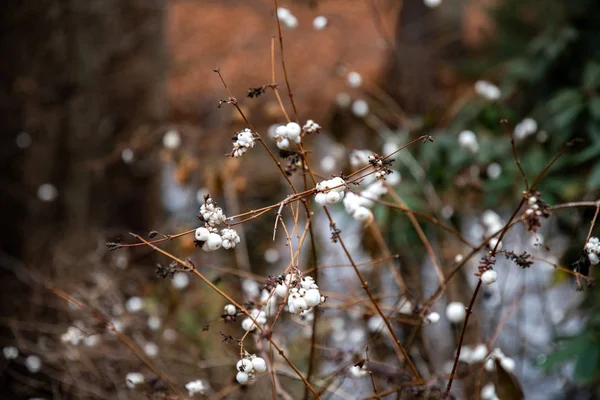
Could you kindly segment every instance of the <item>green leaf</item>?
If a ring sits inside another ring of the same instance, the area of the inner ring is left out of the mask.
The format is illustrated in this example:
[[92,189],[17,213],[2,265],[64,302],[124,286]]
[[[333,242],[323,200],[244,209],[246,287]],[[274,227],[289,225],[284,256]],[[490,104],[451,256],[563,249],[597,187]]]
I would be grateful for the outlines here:
[[586,90],[590,90],[595,88],[600,85],[600,63],[591,61],[586,64],[585,69],[583,75],[583,86]]
[[589,111],[591,116],[595,119],[600,120],[600,96],[597,95],[593,97],[592,98],[589,103]]
[[564,363],[576,357],[585,350],[587,343],[587,338],[580,336],[566,338],[558,349],[549,354],[543,368],[548,372],[552,370],[556,366]]
[[596,342],[589,342],[584,351],[580,353],[576,361],[574,379],[582,383],[589,383],[593,378],[598,368],[600,357],[600,345]]
[[589,178],[588,176],[587,187],[588,189],[593,190],[600,188],[600,162],[594,166],[594,167],[590,173]]

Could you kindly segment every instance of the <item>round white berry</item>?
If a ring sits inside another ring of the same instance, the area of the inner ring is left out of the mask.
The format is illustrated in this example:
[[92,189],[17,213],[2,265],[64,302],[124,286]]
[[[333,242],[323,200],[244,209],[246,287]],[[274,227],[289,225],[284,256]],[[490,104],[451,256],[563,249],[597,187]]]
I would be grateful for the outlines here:
[[178,148],[181,144],[181,139],[180,135],[177,131],[171,130],[166,133],[163,137],[163,146],[168,149],[172,150]]
[[317,16],[313,21],[313,28],[318,31],[324,29],[327,25],[328,22],[326,17],[324,16]]
[[320,293],[318,289],[307,289],[305,296],[304,294],[304,299],[308,307],[313,307],[318,305],[321,301],[321,297]]
[[277,142],[277,147],[283,150],[285,150],[289,148],[289,140],[286,138],[283,139]]
[[300,283],[303,289],[310,289],[314,283],[314,279],[310,276],[307,276],[303,277]]
[[497,279],[497,275],[496,271],[490,269],[490,270],[485,271],[481,276],[481,280],[484,284],[489,285],[493,284]]
[[265,372],[267,370],[267,366],[265,361],[264,359],[260,357],[257,357],[252,360],[252,364],[255,371],[259,373]]
[[481,390],[481,398],[484,400],[491,400],[497,398],[498,398],[496,394],[495,387],[493,383],[488,383],[488,384],[484,386]]
[[287,137],[288,133],[287,127],[284,125],[280,125],[275,129],[275,133],[274,137]]
[[198,227],[195,233],[195,237],[197,241],[207,241],[209,236],[210,232],[207,228],[203,227]]
[[280,297],[283,298],[286,296],[288,289],[287,285],[279,284],[275,287],[275,294]]
[[368,222],[372,221],[373,217],[372,211],[365,207],[361,206],[356,209],[356,210],[353,214],[354,218],[359,221]]
[[216,250],[220,248],[222,244],[222,240],[221,236],[215,233],[210,233],[208,237],[204,246],[208,248],[208,250]]
[[362,82],[362,77],[358,72],[354,71],[351,72],[347,74],[347,82],[350,87],[356,88],[361,86]]
[[330,185],[330,187],[335,188],[332,190],[341,191],[339,192],[344,191],[345,180],[340,177],[334,177],[329,181]]
[[475,133],[469,130],[465,130],[459,133],[458,140],[459,146],[473,153],[477,152],[479,148],[477,137]]
[[256,326],[250,318],[246,318],[242,321],[241,326],[244,331],[254,331],[256,328]]
[[588,256],[589,260],[592,265],[596,265],[600,262],[600,258],[599,257],[596,253],[591,252],[587,254],[589,255]]
[[537,198],[535,196],[530,196],[532,197],[529,197],[528,202],[530,205],[534,205],[537,201]]
[[340,202],[342,197],[340,193],[339,192],[331,191],[330,192],[326,194],[326,201],[331,204]]
[[511,358],[507,357],[503,357],[500,359],[500,363],[503,368],[507,371],[509,372],[513,372],[515,368],[516,364],[514,360]]
[[480,345],[475,346],[471,354],[471,362],[475,363],[483,361],[486,357],[488,353],[488,351],[487,346],[483,344],[478,344]]
[[306,301],[303,297],[299,297],[293,300],[293,308],[295,309],[296,313],[299,313],[304,311],[308,309],[308,305]]
[[290,139],[295,140],[296,137],[301,134],[301,129],[300,125],[295,122],[291,122],[286,125],[287,134]]
[[446,316],[449,321],[453,323],[459,323],[465,320],[466,314],[466,310],[464,304],[460,302],[452,302],[447,305],[446,311]]
[[369,112],[369,106],[368,104],[365,100],[359,99],[353,102],[351,107],[353,114],[357,117],[361,118],[366,116]]
[[248,383],[249,379],[249,374],[244,372],[241,372],[241,371],[237,373],[236,378],[237,382],[241,384],[241,385],[245,385]]
[[424,322],[434,324],[438,322],[440,318],[440,317],[439,313],[435,312],[433,312],[424,317]]
[[237,311],[235,306],[232,304],[226,304],[224,308],[224,313],[231,316],[236,314]]
[[253,368],[253,364],[249,359],[245,358],[239,360],[236,365],[236,369],[241,372],[244,372],[248,373],[252,372]]

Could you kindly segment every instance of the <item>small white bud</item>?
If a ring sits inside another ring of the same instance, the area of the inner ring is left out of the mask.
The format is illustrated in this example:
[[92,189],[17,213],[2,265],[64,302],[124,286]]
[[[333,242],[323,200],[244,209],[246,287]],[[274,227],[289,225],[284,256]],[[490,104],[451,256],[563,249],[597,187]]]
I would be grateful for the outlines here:
[[434,324],[438,322],[440,318],[440,317],[439,313],[435,312],[433,312],[424,317],[424,322],[427,323]]

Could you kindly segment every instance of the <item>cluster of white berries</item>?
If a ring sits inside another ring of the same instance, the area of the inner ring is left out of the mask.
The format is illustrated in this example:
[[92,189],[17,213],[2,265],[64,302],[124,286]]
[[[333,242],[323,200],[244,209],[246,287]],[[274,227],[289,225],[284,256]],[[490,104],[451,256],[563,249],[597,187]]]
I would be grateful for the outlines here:
[[298,21],[297,17],[294,16],[289,9],[281,7],[280,6],[277,10],[277,16],[283,26],[289,29],[295,29],[298,25]]
[[279,149],[285,150],[289,148],[291,142],[298,144],[302,141],[301,134],[302,130],[299,124],[291,122],[286,125],[281,125],[276,128],[273,137],[276,141]]
[[225,222],[226,218],[227,218],[222,209],[216,205],[210,197],[206,197],[204,204],[201,205],[200,210],[200,214],[207,225],[213,227]]
[[221,230],[220,234],[215,226],[226,221],[227,218],[222,209],[216,206],[212,199],[208,197],[200,209],[200,213],[207,226],[197,228],[195,232],[195,239],[200,242],[203,242],[202,249],[207,252],[216,250],[222,247],[226,249],[234,248],[236,244],[240,242],[240,238],[237,232],[231,228],[225,228]]
[[500,348],[495,348],[489,353],[488,348],[485,344],[479,344],[474,346],[468,345],[461,346],[461,351],[459,357],[459,361],[469,364],[476,364],[484,361],[484,367],[486,371],[491,372],[495,371],[495,360],[498,359],[501,365],[506,371],[510,372],[514,371],[516,364],[514,360],[503,353]]
[[527,208],[525,212],[525,214],[530,215],[542,216],[543,214],[544,213],[540,210],[540,206],[538,203],[538,198],[534,196],[530,196],[527,200]]
[[458,136],[458,142],[460,147],[472,153],[476,153],[479,149],[479,145],[477,139],[477,137],[475,133],[469,130],[465,130],[460,132]]
[[287,304],[287,311],[293,314],[298,315],[309,311],[314,307],[324,302],[326,298],[320,294],[318,285],[315,283],[313,278],[309,276],[305,276],[301,278],[296,274],[287,274],[284,278],[282,282],[275,287],[275,293],[278,297],[285,298],[286,294],[288,295]]
[[318,204],[322,205],[338,203],[344,198],[345,185],[345,181],[340,177],[335,177],[330,180],[326,180],[321,182],[316,185],[317,194],[315,196],[315,200]]
[[522,140],[533,134],[537,132],[538,126],[537,122],[531,118],[526,118],[516,125],[514,129],[515,140]]
[[387,193],[387,189],[380,180],[368,185],[365,190],[361,191],[359,195],[349,192],[343,202],[345,207],[346,212],[352,216],[356,220],[368,223],[373,219],[373,214],[370,209],[374,204],[374,200],[376,200]]
[[489,357],[486,359],[484,367],[486,371],[491,372],[495,371],[495,359],[498,359],[502,368],[509,372],[513,372],[516,366],[516,362],[511,358],[507,356],[502,352],[500,348],[494,348]]
[[475,92],[480,96],[488,100],[493,100],[491,101],[498,100],[501,96],[501,92],[499,88],[491,82],[483,80],[478,80],[474,86]]
[[81,330],[75,326],[69,326],[66,332],[61,335],[61,341],[64,343],[69,343],[75,346],[77,345],[85,339],[85,336]]
[[312,120],[308,120],[302,128],[303,131],[308,134],[317,133],[319,133],[321,129],[321,126]]
[[237,157],[241,157],[249,148],[253,148],[255,145],[255,139],[251,131],[247,128],[237,133],[236,138],[233,144],[233,149],[230,156]]
[[233,229],[229,228],[226,228],[221,231],[222,245],[223,248],[228,249],[234,248],[236,244],[240,242],[240,238],[237,232]]
[[371,200],[353,193],[350,191],[344,200],[345,211],[349,214],[355,219],[359,221],[368,223],[373,220],[373,214],[371,210],[366,206]]
[[236,381],[242,385],[248,384],[251,379],[255,381],[255,375],[258,373],[262,373],[267,370],[267,366],[265,361],[263,358],[252,355],[247,355],[236,363],[236,368],[238,372],[236,376]]
[[191,381],[186,384],[185,387],[188,392],[189,397],[193,397],[196,393],[201,393],[199,394],[204,395],[207,388],[207,384],[201,380],[194,380],[196,381]]
[[597,265],[600,261],[599,254],[600,256],[600,240],[596,237],[590,237],[589,241],[586,243],[585,248],[586,251],[591,264],[593,265]]
[[255,309],[250,310],[250,314],[253,318],[247,317],[242,321],[241,326],[244,331],[254,331],[257,327],[252,318],[262,327],[267,321],[267,317],[266,312],[255,308]]

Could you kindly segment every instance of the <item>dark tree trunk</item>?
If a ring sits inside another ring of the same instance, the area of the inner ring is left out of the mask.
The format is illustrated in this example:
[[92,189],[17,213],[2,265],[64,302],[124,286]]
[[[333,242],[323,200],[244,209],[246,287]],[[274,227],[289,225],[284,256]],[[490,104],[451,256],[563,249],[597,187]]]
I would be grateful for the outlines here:
[[[49,280],[60,267],[56,252],[83,255],[97,248],[100,239],[111,228],[148,229],[156,213],[156,203],[152,201],[155,182],[153,171],[136,169],[108,156],[117,152],[117,145],[126,141],[135,132],[144,129],[150,132],[165,118],[166,109],[164,89],[166,59],[164,41],[165,1],[159,0],[6,0],[1,5],[0,66],[0,154],[2,210],[0,214],[1,268],[0,290],[5,293],[0,310],[2,318],[42,318],[50,323],[53,315],[36,316],[23,297],[36,295],[43,301],[53,295],[20,273],[14,274],[23,265]],[[42,183],[52,183],[58,190],[58,196],[54,202],[42,202],[35,193]],[[4,373],[1,392],[15,394],[16,398],[28,392],[27,385],[8,380]],[[25,132],[33,138],[30,148],[19,149],[14,140],[20,132]],[[12,331],[2,330],[2,339],[10,338]],[[107,163],[90,163],[107,158]]]

